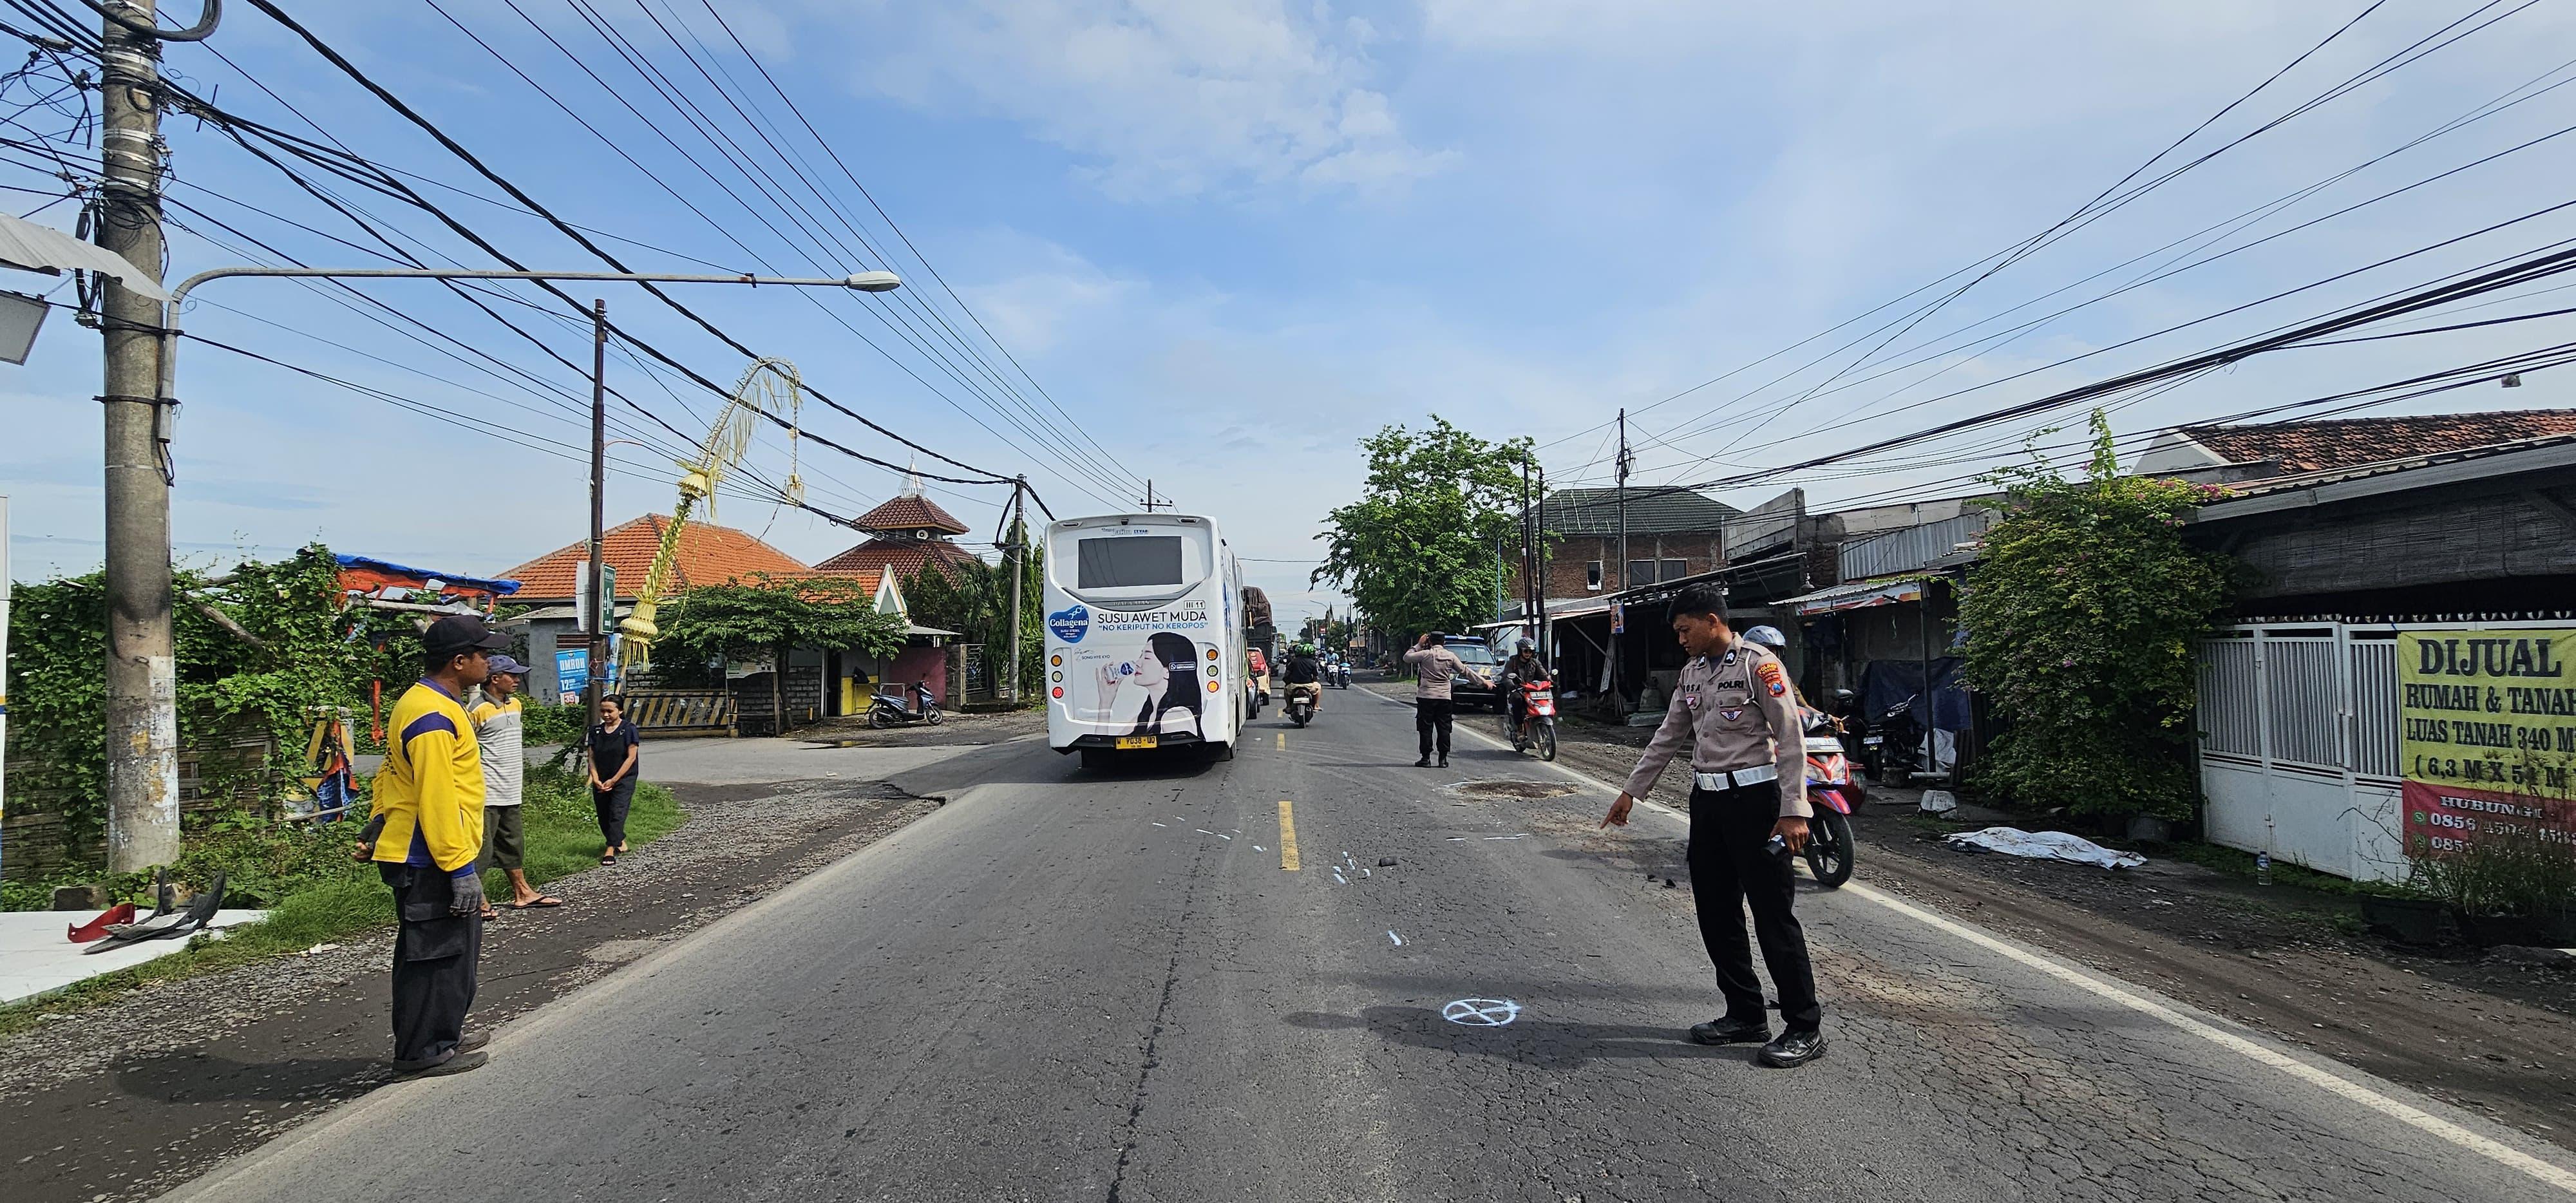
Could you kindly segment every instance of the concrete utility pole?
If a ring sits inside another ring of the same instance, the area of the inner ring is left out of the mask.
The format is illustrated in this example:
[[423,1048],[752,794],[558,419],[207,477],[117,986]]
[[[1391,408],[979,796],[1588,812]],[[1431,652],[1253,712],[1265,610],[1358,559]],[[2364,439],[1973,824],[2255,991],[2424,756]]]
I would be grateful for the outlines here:
[[[1625,427],[1625,412],[1623,407],[1618,413],[1618,450],[1616,459],[1618,588],[1623,593],[1635,585],[1628,575],[1630,569],[1625,490],[1632,462]],[[1613,694],[1624,699],[1621,668],[1622,646],[1619,636],[1614,634],[1610,646],[1610,678]]]
[[1010,700],[1016,705],[1021,696],[1022,589],[1025,559],[1024,525],[1025,521],[1023,497],[1025,476],[1015,478],[1011,512],[1010,543],[1006,558],[1011,578],[1009,613],[1009,663],[1007,677]]
[[[604,298],[595,298],[592,314],[594,321],[594,365],[591,415],[588,560],[584,570],[588,575],[591,601],[585,638],[587,665],[584,693],[585,713],[590,724],[601,723],[600,702],[606,667],[606,635],[613,618],[614,601],[604,566],[605,387],[604,378],[608,328]],[[786,670],[783,664],[773,666],[773,681]],[[779,726],[783,734],[783,714]]]
[[1146,482],[1145,496],[1141,503],[1145,512],[1152,513],[1162,508],[1169,508],[1173,503],[1168,500],[1157,500],[1152,481],[1149,478]]
[[1537,638],[1542,662],[1553,667],[1552,644],[1552,628],[1545,609],[1545,583],[1549,578],[1544,519],[1546,490],[1543,465],[1536,472],[1533,525],[1534,529],[1534,558],[1536,565],[1536,578],[1540,583],[1537,592],[1538,605]]
[[[167,449],[176,406],[159,400],[158,330],[164,320],[160,305],[133,292],[111,277],[97,279],[105,349],[103,373],[105,564],[108,616],[106,680],[107,858],[111,872],[132,872],[175,861],[180,852],[170,519],[171,464]],[[127,23],[149,28],[155,16],[154,0],[123,0],[123,19],[102,17],[101,182],[94,240],[160,284],[164,251],[160,183],[163,149],[158,130],[158,42]]]

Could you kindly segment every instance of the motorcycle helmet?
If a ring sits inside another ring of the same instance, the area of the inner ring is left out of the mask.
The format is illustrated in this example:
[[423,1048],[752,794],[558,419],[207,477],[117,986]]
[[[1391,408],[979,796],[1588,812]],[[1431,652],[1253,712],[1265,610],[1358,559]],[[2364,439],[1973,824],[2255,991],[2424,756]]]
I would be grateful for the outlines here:
[[1534,652],[1536,644],[1530,639],[1524,638],[1518,640],[1516,644],[1516,652]]
[[1776,649],[1785,649],[1788,641],[1779,629],[1769,625],[1757,625],[1745,631],[1744,636],[1747,641],[1759,644]]

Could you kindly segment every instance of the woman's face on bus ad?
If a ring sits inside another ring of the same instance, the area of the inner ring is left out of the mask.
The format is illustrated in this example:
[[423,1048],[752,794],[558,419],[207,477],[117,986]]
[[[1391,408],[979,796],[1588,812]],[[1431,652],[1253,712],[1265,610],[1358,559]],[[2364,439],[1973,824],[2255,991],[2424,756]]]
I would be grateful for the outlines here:
[[1133,661],[1136,670],[1134,676],[1135,682],[1140,686],[1150,689],[1159,689],[1167,682],[1169,674],[1168,668],[1150,642],[1140,650]]

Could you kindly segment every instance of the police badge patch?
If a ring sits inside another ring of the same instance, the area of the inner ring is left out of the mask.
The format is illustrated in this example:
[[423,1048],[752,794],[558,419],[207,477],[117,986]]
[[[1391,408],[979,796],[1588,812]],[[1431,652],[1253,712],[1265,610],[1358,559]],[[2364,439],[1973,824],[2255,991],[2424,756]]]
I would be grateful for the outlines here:
[[1775,697],[1785,696],[1788,690],[1788,684],[1783,670],[1777,661],[1765,661],[1758,665],[1756,675],[1764,684],[1770,694]]

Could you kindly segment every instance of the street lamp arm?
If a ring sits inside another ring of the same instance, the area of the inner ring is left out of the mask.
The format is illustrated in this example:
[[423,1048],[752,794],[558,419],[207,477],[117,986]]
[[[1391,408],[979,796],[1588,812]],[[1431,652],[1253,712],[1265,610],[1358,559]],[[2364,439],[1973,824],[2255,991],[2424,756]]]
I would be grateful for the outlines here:
[[845,288],[865,292],[889,292],[901,287],[900,277],[888,271],[868,271],[841,277],[790,277],[753,275],[412,268],[326,268],[239,265],[209,269],[190,276],[173,289],[163,311],[158,398],[165,404],[174,400],[177,315],[193,289],[216,279],[245,277],[357,279],[518,280],[558,282],[705,283],[762,286]]

